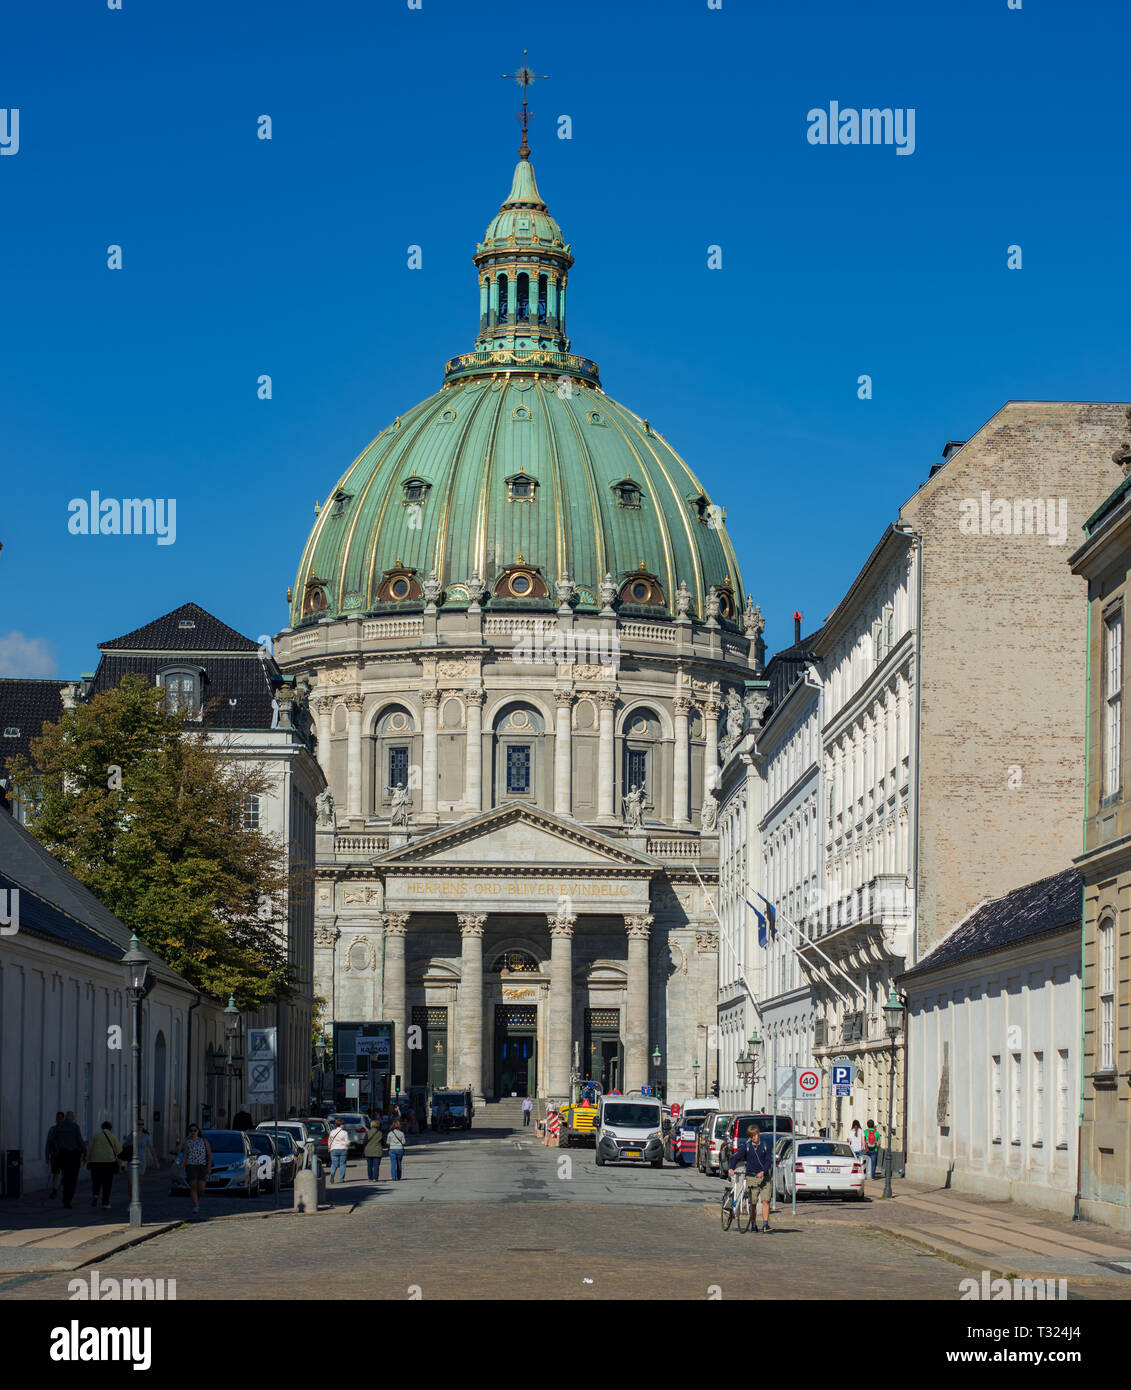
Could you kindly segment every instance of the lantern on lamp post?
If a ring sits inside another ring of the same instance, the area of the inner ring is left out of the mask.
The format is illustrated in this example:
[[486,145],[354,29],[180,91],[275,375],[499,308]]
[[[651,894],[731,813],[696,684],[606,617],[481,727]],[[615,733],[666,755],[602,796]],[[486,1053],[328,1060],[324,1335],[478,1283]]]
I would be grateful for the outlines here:
[[129,948],[120,961],[126,978],[126,988],[131,1007],[132,1023],[131,1048],[131,1118],[132,1154],[129,1166],[129,1188],[130,1192],[129,1225],[139,1227],[143,1224],[140,1185],[142,1142],[141,1137],[141,1035],[142,1001],[152,985],[149,960],[141,950],[137,933],[131,935]]

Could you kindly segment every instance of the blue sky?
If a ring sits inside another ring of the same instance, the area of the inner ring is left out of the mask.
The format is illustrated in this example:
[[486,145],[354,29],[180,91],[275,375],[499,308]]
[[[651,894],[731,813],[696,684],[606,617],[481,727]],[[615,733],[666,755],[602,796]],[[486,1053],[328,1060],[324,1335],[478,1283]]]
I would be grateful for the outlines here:
[[[921,8],[901,3],[773,5],[747,0],[625,0],[603,5],[382,0],[166,3],[125,0],[121,12],[75,1],[8,9],[0,65],[0,108],[19,108],[19,153],[0,158],[3,281],[0,350],[0,674],[78,675],[96,665],[96,645],[191,599],[251,636],[277,631],[313,512],[345,467],[392,418],[439,387],[444,359],[471,346],[478,322],[473,247],[507,191],[517,150],[519,87],[501,80],[528,46],[533,67],[552,76],[533,91],[532,150],[540,188],[574,248],[569,327],[575,350],[598,360],[608,393],[652,420],[726,508],[746,587],[767,613],[770,650],[791,641],[793,608],[814,628],[839,599],[899,505],[922,480],[948,438],[965,439],[1009,399],[1127,399],[1130,395],[1126,74],[1131,26],[1125,6],[968,0]],[[177,498],[177,542],[68,534],[68,501],[90,494]],[[916,150],[810,146],[805,114],[829,104],[915,108]],[[273,140],[256,139],[256,118],[272,115]],[[272,375],[273,400],[256,399],[259,374]],[[1006,247],[1022,246],[1023,269],[1006,269]],[[123,270],[106,269],[109,245],[123,247]],[[406,268],[409,245],[423,246],[423,270]],[[555,138],[561,113],[572,116],[573,140]],[[873,399],[857,399],[857,377],[872,376]],[[709,245],[722,246],[722,270],[707,270]]]

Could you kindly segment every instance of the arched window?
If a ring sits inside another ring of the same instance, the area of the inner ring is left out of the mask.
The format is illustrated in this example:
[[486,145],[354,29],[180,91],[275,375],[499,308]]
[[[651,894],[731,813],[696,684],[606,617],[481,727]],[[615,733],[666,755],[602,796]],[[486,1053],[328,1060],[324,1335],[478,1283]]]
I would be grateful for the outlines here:
[[420,780],[414,774],[414,756],[415,722],[411,713],[401,705],[384,709],[377,722],[374,733],[374,812],[381,817],[391,815],[393,793],[397,788],[404,787],[414,791]]
[[508,294],[509,284],[507,275],[503,273],[498,276],[498,323],[508,323]]
[[661,725],[658,717],[652,709],[639,709],[629,712],[623,727],[622,797],[638,786],[644,791],[644,809],[656,810],[656,794],[659,788],[659,770],[657,766],[657,751],[661,736]]
[[520,272],[517,278],[516,289],[516,322],[524,322],[529,320],[530,297],[529,288],[529,276],[527,272]]
[[495,748],[494,769],[495,787],[494,804],[498,805],[510,800],[523,800],[537,804],[537,794],[541,784],[544,723],[541,713],[533,706],[522,702],[505,706],[494,719]]
[[489,973],[538,973],[541,968],[539,963],[533,955],[520,949],[505,951],[496,958],[491,967]]
[[201,671],[197,668],[171,668],[158,674],[158,684],[164,689],[164,702],[166,710],[171,713],[184,712],[190,717],[196,716],[201,709],[202,691]]
[[547,323],[548,309],[548,277],[544,273],[538,277],[537,323],[542,324]]

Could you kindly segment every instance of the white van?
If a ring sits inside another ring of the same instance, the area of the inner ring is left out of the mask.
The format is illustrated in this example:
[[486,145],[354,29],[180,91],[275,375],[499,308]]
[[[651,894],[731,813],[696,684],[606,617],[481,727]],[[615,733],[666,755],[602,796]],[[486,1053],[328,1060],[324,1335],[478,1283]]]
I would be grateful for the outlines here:
[[601,1096],[595,1128],[595,1159],[598,1167],[608,1163],[635,1162],[658,1168],[663,1165],[663,1106],[658,1098],[634,1094],[626,1096]]

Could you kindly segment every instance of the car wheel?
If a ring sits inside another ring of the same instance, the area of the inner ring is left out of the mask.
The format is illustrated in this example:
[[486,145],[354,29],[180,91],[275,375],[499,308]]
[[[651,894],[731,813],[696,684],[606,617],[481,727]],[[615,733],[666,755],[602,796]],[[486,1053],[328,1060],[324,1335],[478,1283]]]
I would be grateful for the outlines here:
[[605,1160],[598,1150],[595,1155],[595,1160],[596,1166],[605,1166]]
[[651,1162],[651,1167],[655,1169],[663,1168],[663,1160],[662,1155],[661,1157]]

